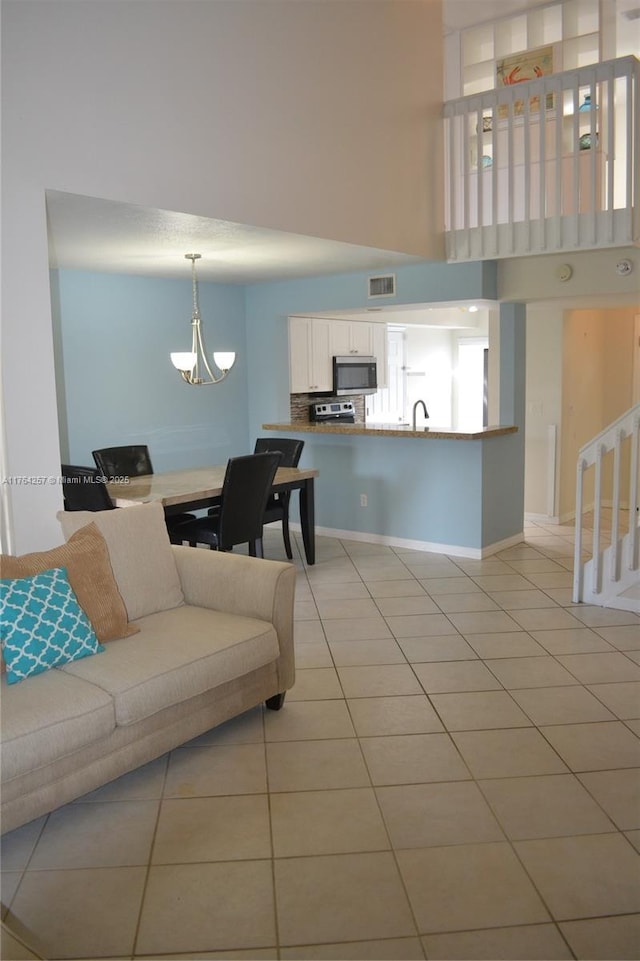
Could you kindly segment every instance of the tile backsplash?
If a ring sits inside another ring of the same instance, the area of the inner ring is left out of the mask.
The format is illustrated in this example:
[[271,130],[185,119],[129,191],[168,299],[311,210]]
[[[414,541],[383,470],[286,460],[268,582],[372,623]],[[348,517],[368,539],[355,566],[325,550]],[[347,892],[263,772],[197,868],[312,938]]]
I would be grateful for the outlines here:
[[348,397],[320,397],[314,394],[301,393],[290,395],[290,417],[292,423],[308,423],[310,420],[309,413],[309,409],[312,404],[320,402],[326,402],[350,400],[354,405],[356,422],[365,423],[365,399],[364,395],[356,395]]

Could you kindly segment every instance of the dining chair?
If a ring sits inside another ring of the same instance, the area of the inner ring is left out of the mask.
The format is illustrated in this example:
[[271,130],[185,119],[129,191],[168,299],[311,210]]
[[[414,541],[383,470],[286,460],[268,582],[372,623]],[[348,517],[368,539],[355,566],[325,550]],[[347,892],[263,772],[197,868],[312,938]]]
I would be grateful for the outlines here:
[[63,482],[63,491],[64,507],[66,511],[100,511],[114,509],[114,505],[110,497],[100,470],[90,467],[61,464],[61,474]]
[[[265,510],[264,523],[267,524],[276,521],[281,521],[283,537],[287,558],[291,560],[293,556],[289,527],[289,510],[291,495],[290,490],[276,493],[270,493]],[[257,438],[255,445],[254,452],[273,451],[279,451],[281,455],[280,467],[297,467],[299,462],[304,445],[304,441],[290,438]]]
[[135,477],[154,473],[148,446],[144,445],[126,445],[99,449],[92,451],[92,455],[97,466],[104,476],[110,479],[117,477]]
[[[103,476],[109,479],[124,477],[136,477],[154,473],[148,445],[123,445],[93,450],[92,455],[97,466]],[[195,519],[197,515],[190,513],[179,513],[168,516],[165,520],[170,539],[173,543],[180,543],[174,536],[175,529],[186,521]]]
[[176,530],[176,536],[194,547],[198,544],[206,544],[212,549],[227,551],[237,545],[247,543],[250,556],[264,558],[262,538],[265,508],[276,471],[281,461],[281,453],[274,451],[240,456],[228,459],[222,490],[220,505],[207,516],[183,523]]

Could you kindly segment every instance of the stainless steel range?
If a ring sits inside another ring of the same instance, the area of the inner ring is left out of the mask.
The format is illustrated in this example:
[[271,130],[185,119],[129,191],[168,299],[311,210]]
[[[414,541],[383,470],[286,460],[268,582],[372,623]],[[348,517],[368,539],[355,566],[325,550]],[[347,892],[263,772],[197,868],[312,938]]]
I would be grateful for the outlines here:
[[310,421],[315,422],[328,422],[355,423],[355,410],[353,402],[349,401],[343,402],[331,402],[314,404],[310,406]]

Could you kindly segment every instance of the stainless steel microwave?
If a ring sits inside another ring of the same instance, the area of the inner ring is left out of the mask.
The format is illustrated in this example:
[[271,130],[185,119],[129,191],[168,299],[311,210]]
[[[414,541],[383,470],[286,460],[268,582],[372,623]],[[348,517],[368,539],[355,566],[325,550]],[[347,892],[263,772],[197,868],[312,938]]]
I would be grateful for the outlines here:
[[336,396],[351,395],[372,394],[377,391],[377,365],[376,358],[372,356],[347,355],[347,356],[333,356],[333,391]]

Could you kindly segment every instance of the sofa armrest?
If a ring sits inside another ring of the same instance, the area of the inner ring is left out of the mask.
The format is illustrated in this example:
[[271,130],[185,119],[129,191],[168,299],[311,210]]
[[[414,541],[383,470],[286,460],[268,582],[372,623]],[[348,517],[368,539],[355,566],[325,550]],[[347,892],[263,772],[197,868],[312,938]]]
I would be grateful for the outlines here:
[[276,604],[287,600],[289,592],[292,603],[296,572],[293,564],[276,561],[268,561],[244,555],[172,545],[174,555],[186,603],[191,605],[204,607],[272,621]]
[[172,547],[186,603],[192,605],[260,619],[272,623],[276,629],[281,654],[278,669],[282,682],[282,691],[290,688],[294,681],[293,612],[296,577],[296,570],[293,564],[256,558],[248,556],[176,545]]

